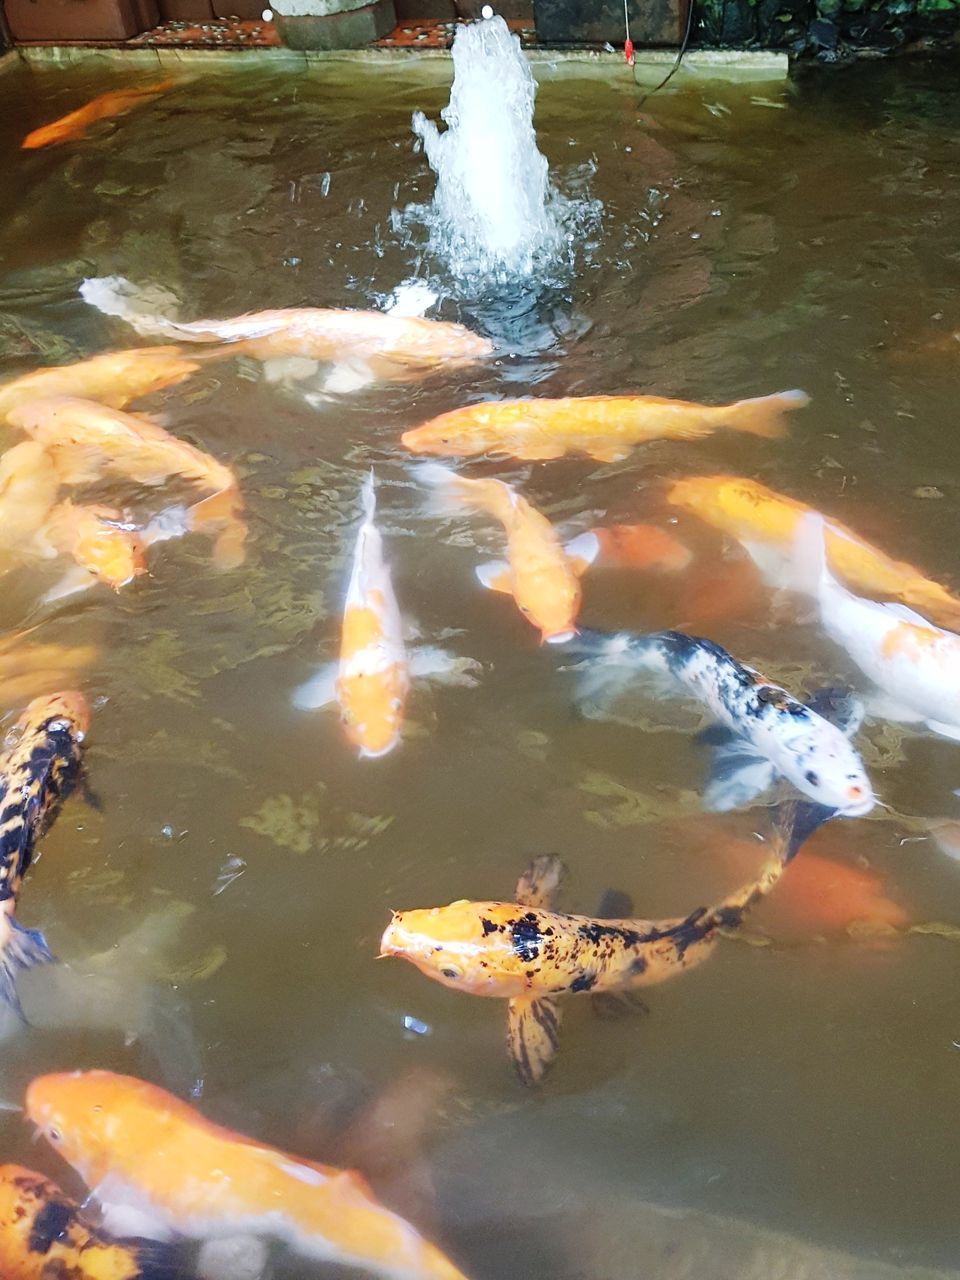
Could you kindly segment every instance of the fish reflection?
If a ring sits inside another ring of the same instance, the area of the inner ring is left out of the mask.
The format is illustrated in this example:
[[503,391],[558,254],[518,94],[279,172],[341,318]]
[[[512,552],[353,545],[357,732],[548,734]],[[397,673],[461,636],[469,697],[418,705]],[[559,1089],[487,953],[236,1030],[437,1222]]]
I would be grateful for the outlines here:
[[213,1124],[181,1100],[146,1082],[100,1070],[36,1077],[27,1088],[26,1115],[84,1181],[101,1205],[106,1229],[121,1234],[133,1232],[161,1240],[177,1234],[200,1240],[220,1240],[243,1233],[282,1240],[300,1257],[361,1268],[393,1280],[464,1280],[463,1273],[408,1223],[378,1203],[358,1173],[309,1162]]
[[608,396],[530,399],[486,402],[447,412],[403,434],[401,443],[412,452],[448,456],[504,454],[523,460],[555,459],[570,453],[584,453],[600,461],[611,462],[626,458],[634,445],[657,439],[698,440],[723,427],[773,439],[783,434],[782,415],[810,403],[806,393],[795,390],[714,407],[653,396]]
[[6,1280],[189,1280],[191,1273],[177,1247],[153,1241],[114,1239],[83,1221],[81,1206],[68,1198],[54,1182],[21,1166],[0,1165],[0,1272]]
[[21,149],[38,149],[82,138],[94,123],[125,114],[147,100],[165,92],[174,82],[169,79],[146,86],[111,91],[98,96],[83,106],[52,122],[29,133],[21,143]]

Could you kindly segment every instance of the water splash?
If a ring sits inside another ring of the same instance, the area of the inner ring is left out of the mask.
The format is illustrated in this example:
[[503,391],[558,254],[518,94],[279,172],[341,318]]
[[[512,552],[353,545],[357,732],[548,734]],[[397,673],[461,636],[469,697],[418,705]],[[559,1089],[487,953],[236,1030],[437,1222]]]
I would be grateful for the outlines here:
[[410,206],[406,214],[423,219],[430,233],[429,247],[461,281],[482,278],[504,280],[531,275],[539,266],[566,253],[573,242],[570,215],[586,202],[567,202],[550,184],[547,160],[538,149],[533,119],[536,84],[518,40],[501,17],[491,16],[459,27],[453,43],[454,80],[449,103],[440,115],[448,127],[443,133],[419,111],[413,115],[413,131],[421,138],[427,159],[438,178],[431,206]]

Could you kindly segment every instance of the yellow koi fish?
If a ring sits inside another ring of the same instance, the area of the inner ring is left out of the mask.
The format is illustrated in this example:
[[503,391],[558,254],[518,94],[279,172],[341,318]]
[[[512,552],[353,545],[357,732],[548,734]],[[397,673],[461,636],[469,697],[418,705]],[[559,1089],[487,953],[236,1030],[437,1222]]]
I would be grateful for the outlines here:
[[33,858],[35,845],[56,817],[62,803],[80,780],[83,744],[89,728],[90,710],[81,693],[69,691],[36,698],[30,703],[12,729],[0,761],[0,999],[20,1014],[20,1006],[15,983],[17,971],[53,960],[42,933],[20,926],[14,913],[21,884]]
[[250,313],[228,319],[180,322],[159,314],[155,297],[120,277],[91,278],[81,284],[81,297],[104,313],[125,319],[141,334],[165,337],[177,342],[228,344],[235,354],[245,354],[262,361],[296,360],[331,363],[338,367],[327,384],[327,390],[348,391],[378,380],[403,380],[446,367],[457,367],[477,361],[493,353],[492,343],[458,324],[395,313],[319,308],[289,308]]
[[143,1240],[116,1240],[83,1222],[80,1206],[68,1198],[56,1184],[36,1173],[14,1164],[0,1166],[0,1272],[5,1280],[188,1280],[190,1272],[183,1267],[177,1247]]
[[[809,506],[777,493],[755,481],[733,476],[687,477],[672,484],[666,496],[669,503],[683,508],[740,542],[770,585],[806,591],[808,583],[796,574],[793,553],[801,519],[813,511]],[[960,627],[960,600],[908,563],[893,560],[835,519],[825,518],[827,567],[854,591],[895,599],[930,614],[945,626]]]
[[76,397],[96,401],[116,409],[125,408],[131,401],[182,381],[201,367],[198,359],[185,357],[177,346],[166,346],[107,353],[68,365],[40,369],[20,376],[0,386],[0,421],[6,421],[11,410],[30,401],[58,396]]
[[807,835],[832,815],[832,810],[805,802],[789,802],[781,807],[771,839],[771,852],[754,878],[710,908],[701,907],[686,916],[659,921],[599,918],[561,914],[554,909],[563,867],[552,854],[537,858],[519,879],[515,902],[461,900],[442,907],[395,912],[381,939],[380,956],[399,956],[442,985],[472,995],[508,999],[508,1050],[522,1082],[539,1084],[557,1052],[560,1015],[558,996],[630,992],[665,981],[700,964],[712,954],[721,928],[737,928],[748,910],[774,888]]
[[513,596],[522,614],[540,631],[543,641],[566,643],[575,633],[581,597],[579,578],[599,553],[600,545],[595,532],[582,534],[564,547],[551,523],[512,487],[497,479],[468,479],[438,464],[425,464],[417,469],[417,478],[438,492],[441,510],[464,508],[483,511],[500,521],[507,535],[507,560],[478,566],[475,574],[486,588]]
[[4,452],[0,460],[0,548],[14,559],[29,558],[31,543],[48,518],[57,501],[62,479],[52,457],[43,445],[30,440],[21,442]]
[[809,404],[809,397],[801,391],[789,391],[714,407],[653,396],[606,396],[554,399],[533,399],[486,402],[447,412],[403,434],[401,443],[412,452],[451,456],[503,454],[522,460],[554,459],[569,453],[583,453],[600,461],[611,462],[626,458],[635,445],[658,439],[698,440],[724,427],[771,439],[782,435],[782,414]]
[[81,1177],[101,1205],[106,1229],[119,1235],[135,1233],[162,1240],[174,1233],[204,1241],[243,1234],[282,1240],[293,1252],[312,1261],[358,1267],[391,1280],[464,1280],[463,1273],[407,1222],[378,1203],[359,1174],[301,1159],[214,1124],[173,1095],[142,1081],[101,1070],[38,1077],[27,1087],[26,1115]]
[[383,557],[382,537],[377,527],[374,479],[372,471],[363,485],[361,496],[363,518],[356,542],[343,619],[338,669],[327,667],[294,694],[294,704],[303,709],[311,709],[337,702],[348,739],[364,758],[377,758],[388,754],[399,742],[412,675],[439,678],[461,683],[474,683],[467,673],[476,663],[453,660],[441,650],[421,645],[409,659],[404,643],[403,626],[389,571]]
[[23,430],[52,455],[62,481],[73,486],[97,480],[105,469],[147,486],[158,486],[175,475],[210,492],[210,496],[193,505],[185,514],[185,531],[203,528],[219,531],[213,555],[224,569],[242,562],[246,526],[240,518],[242,503],[235,476],[228,467],[192,445],[177,438],[143,416],[128,414],[82,398],[56,397],[21,404],[9,412],[8,422]]
[[116,591],[146,571],[144,544],[136,531],[125,522],[123,513],[113,508],[97,505],[78,505],[66,500],[52,511],[39,537],[58,552],[71,555],[76,562],[76,574],[67,576],[56,591],[58,596],[83,589],[93,581],[101,581]]
[[21,143],[21,149],[37,149],[82,138],[93,124],[103,119],[114,118],[130,111],[148,99],[163,93],[174,83],[170,79],[147,86],[111,91],[98,96],[83,106],[52,122],[29,133]]

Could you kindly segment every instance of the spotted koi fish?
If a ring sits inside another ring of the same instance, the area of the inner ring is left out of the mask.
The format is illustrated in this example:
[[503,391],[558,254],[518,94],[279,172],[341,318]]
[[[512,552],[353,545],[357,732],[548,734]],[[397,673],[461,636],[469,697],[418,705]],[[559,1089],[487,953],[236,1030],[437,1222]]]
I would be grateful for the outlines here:
[[703,963],[713,952],[720,928],[737,928],[750,908],[774,888],[805,838],[834,812],[820,806],[791,802],[781,808],[771,841],[771,852],[756,876],[711,908],[699,908],[685,917],[656,921],[559,914],[555,908],[563,867],[554,855],[537,857],[520,878],[514,902],[462,900],[443,907],[395,912],[381,939],[380,955],[406,959],[427,976],[456,991],[508,1000],[508,1051],[522,1083],[539,1084],[557,1053],[560,1018],[559,997],[582,994],[628,993],[663,982]]
[[90,709],[80,693],[69,691],[33,699],[9,733],[0,764],[0,954],[0,999],[23,1017],[15,983],[17,971],[53,960],[42,933],[21,926],[14,914],[22,881],[32,862],[35,846],[57,815],[62,802],[76,786],[81,776],[82,748],[90,723]]
[[867,702],[868,714],[897,721],[923,723],[933,732],[960,741],[960,635],[940,628],[906,605],[861,599],[837,582],[827,566],[823,518],[814,513],[804,517],[797,538],[798,569],[813,585],[823,627],[877,687],[881,694]]
[[412,452],[448,456],[504,454],[523,460],[555,459],[570,453],[583,453],[599,461],[612,462],[627,457],[635,445],[657,439],[701,439],[722,427],[773,439],[783,434],[782,415],[810,403],[803,391],[794,390],[718,406],[712,406],[644,395],[528,399],[485,402],[450,411],[402,434],[402,445]]
[[[724,648],[709,640],[671,631],[640,635],[582,630],[570,648],[586,659],[579,701],[585,706],[598,697],[601,701],[622,689],[625,682],[644,677],[660,688],[693,696],[710,712],[719,727],[739,749],[743,764],[757,766],[752,787],[743,782],[734,804],[742,803],[764,791],[779,774],[812,800],[850,817],[869,813],[876,801],[862,761],[842,729],[732,657]],[[716,809],[734,806],[715,797]]]
[[55,1183],[18,1165],[0,1165],[0,1272],[5,1280],[187,1280],[192,1273],[184,1267],[178,1247],[152,1241],[112,1239],[109,1235],[84,1223],[79,1205],[69,1199]]
[[79,1174],[100,1204],[106,1228],[121,1235],[134,1231],[154,1239],[168,1239],[175,1234],[209,1243],[243,1235],[281,1240],[300,1257],[318,1263],[355,1267],[388,1280],[465,1280],[462,1271],[406,1221],[380,1204],[358,1173],[308,1161],[212,1123],[185,1102],[152,1084],[104,1070],[39,1076],[28,1086],[25,1103],[26,1116]]

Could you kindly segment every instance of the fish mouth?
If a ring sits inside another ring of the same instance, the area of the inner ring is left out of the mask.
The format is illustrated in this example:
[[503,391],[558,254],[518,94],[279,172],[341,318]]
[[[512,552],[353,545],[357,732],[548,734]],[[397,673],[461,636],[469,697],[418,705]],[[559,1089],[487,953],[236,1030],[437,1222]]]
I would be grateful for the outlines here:
[[872,811],[876,803],[875,796],[869,792],[860,799],[841,806],[840,812],[843,816],[852,817],[863,816]]
[[545,642],[551,644],[563,644],[567,643],[573,639],[577,633],[574,629],[564,631],[544,636]]

